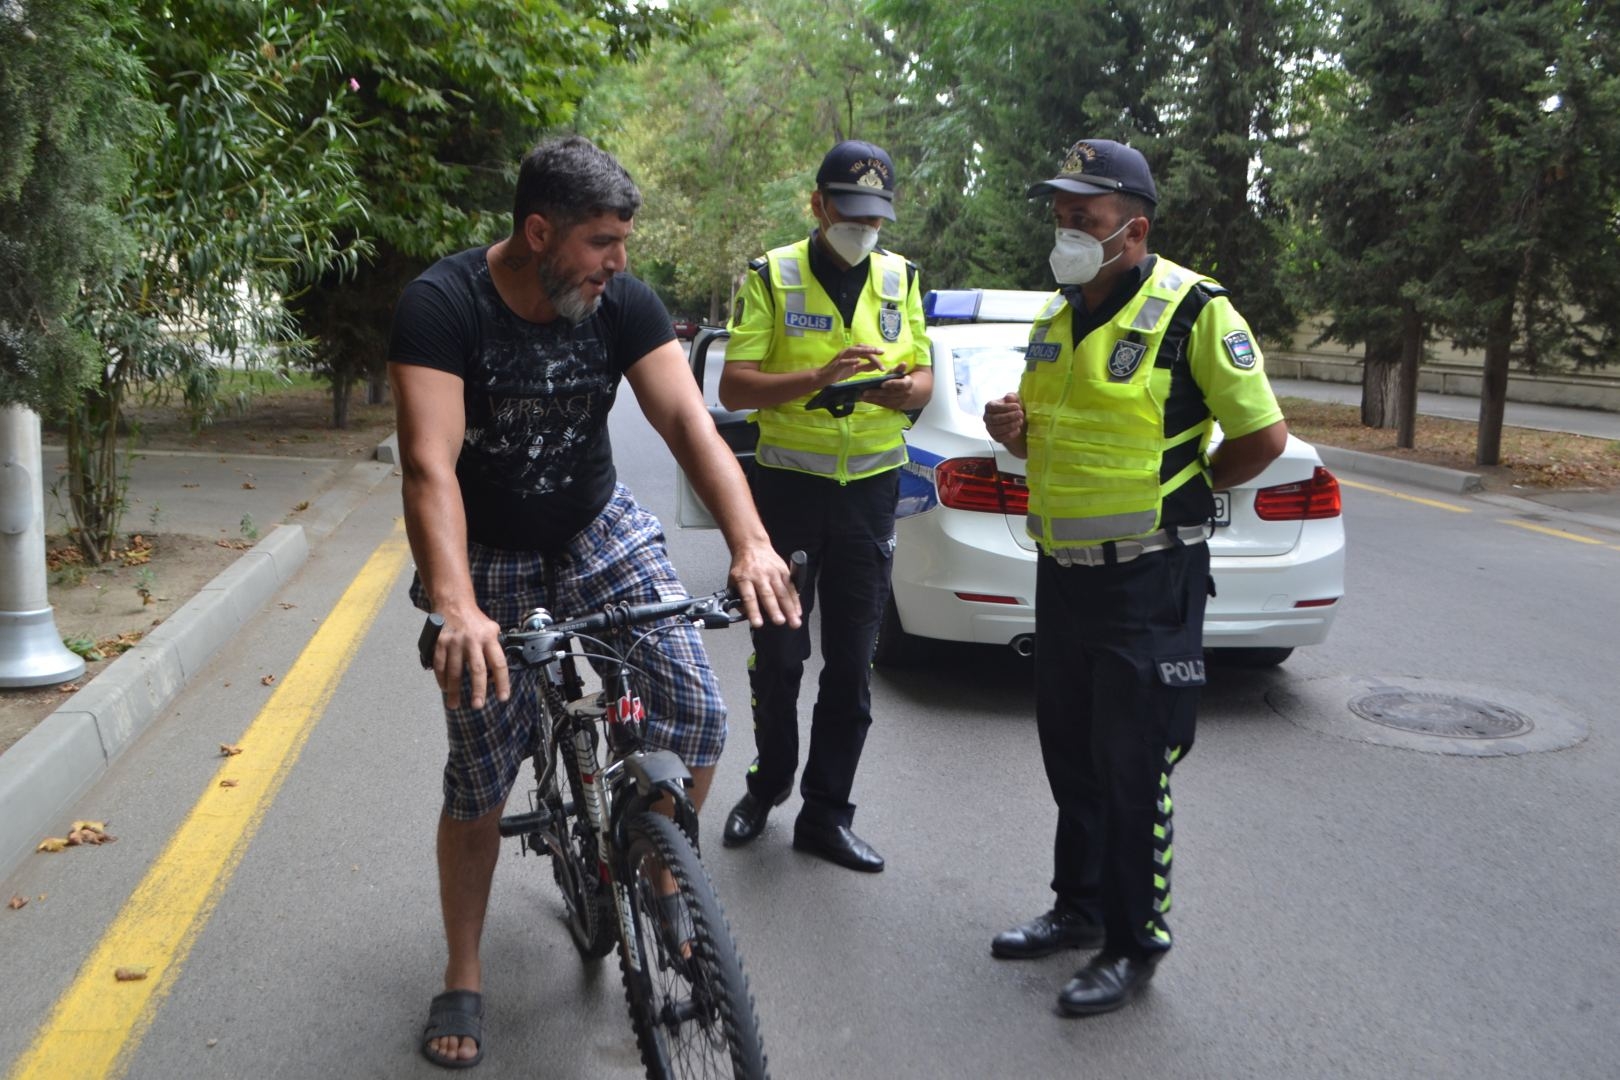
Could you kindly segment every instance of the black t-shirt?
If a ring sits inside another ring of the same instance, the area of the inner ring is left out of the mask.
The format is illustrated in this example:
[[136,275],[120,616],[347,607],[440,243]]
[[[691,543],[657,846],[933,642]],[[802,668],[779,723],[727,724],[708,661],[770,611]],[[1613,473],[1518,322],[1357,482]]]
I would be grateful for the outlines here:
[[462,377],[467,431],[457,465],[470,540],[500,549],[557,551],[594,519],[611,496],[616,478],[606,421],[623,374],[636,362],[675,336],[666,309],[648,286],[627,274],[614,274],[595,313],[577,326],[561,318],[541,324],[518,317],[501,299],[491,279],[485,247],[442,258],[406,287],[394,312],[389,354],[391,362],[424,365]]

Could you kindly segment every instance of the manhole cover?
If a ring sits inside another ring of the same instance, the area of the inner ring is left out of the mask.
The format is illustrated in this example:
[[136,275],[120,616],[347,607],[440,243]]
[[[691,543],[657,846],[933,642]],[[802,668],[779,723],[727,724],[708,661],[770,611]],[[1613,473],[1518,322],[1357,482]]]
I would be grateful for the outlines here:
[[1414,733],[1454,738],[1497,739],[1513,737],[1530,731],[1534,725],[1529,719],[1514,710],[1495,704],[1461,696],[1394,689],[1371,693],[1351,700],[1348,707],[1358,716],[1378,724]]

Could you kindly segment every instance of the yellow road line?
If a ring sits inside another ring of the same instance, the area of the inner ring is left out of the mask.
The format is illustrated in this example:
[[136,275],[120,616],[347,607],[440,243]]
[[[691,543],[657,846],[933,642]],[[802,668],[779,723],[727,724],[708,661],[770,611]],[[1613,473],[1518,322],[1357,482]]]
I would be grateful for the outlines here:
[[1348,480],[1342,477],[1338,477],[1340,485],[1385,495],[1431,507],[1459,513],[1471,513],[1472,509],[1445,502],[1411,495],[1378,486]]
[[[91,1080],[123,1074],[281,786],[298,757],[406,561],[408,550],[401,525],[370,557],[241,739],[242,753],[227,759],[42,1025],[28,1051],[12,1066],[10,1080]],[[147,969],[145,980],[118,982],[114,973],[118,968]],[[233,787],[219,786],[227,777],[236,781]]]
[[1503,519],[1501,523],[1555,537],[1590,545],[1604,546],[1602,541],[1552,528],[1547,526],[1525,521],[1509,519]]

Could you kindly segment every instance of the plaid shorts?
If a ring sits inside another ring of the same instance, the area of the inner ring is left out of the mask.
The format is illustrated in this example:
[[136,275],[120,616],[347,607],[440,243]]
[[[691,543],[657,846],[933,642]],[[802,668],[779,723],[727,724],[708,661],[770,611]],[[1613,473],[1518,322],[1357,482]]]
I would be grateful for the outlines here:
[[[559,554],[548,556],[468,544],[471,575],[481,609],[503,628],[514,627],[531,608],[545,607],[558,619],[587,615],[615,602],[644,603],[687,596],[669,561],[662,526],[656,517],[639,506],[621,483],[599,516]],[[725,705],[697,628],[670,620],[671,626],[636,651],[635,665],[651,675],[651,686],[643,678],[637,687],[646,709],[645,741],[650,748],[671,749],[690,767],[712,766],[719,761],[727,732]],[[444,809],[453,820],[472,820],[501,807],[515,783],[522,760],[532,754],[538,711],[536,692],[540,670],[512,671],[512,694],[504,704],[490,695],[483,710],[446,709],[449,751],[444,773]],[[430,610],[419,576],[411,583],[410,598],[419,609]],[[548,576],[555,586],[555,595],[547,596]],[[464,682],[462,701],[469,700]]]

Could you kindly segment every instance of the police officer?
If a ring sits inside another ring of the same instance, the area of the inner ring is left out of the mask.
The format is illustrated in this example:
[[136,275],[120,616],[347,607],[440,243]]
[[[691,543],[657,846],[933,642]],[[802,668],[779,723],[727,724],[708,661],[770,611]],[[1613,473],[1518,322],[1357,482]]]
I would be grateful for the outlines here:
[[[1066,1015],[1089,1015],[1119,1008],[1148,981],[1173,941],[1168,924],[1172,843],[1170,772],[1192,745],[1199,688],[1203,685],[1202,624],[1210,584],[1207,537],[1213,513],[1212,493],[1256,477],[1284,448],[1286,428],[1247,325],[1215,281],[1147,251],[1157,198],[1155,185],[1143,154],[1117,142],[1088,138],[1071,146],[1057,176],[1029,188],[1030,198],[1051,198],[1057,230],[1050,265],[1060,287],[1032,328],[1020,390],[986,406],[985,421],[991,436],[1028,462],[1028,532],[1038,543],[1036,598],[1036,713],[1043,760],[1058,813],[1052,910],[993,938],[992,955],[1003,958],[1038,958],[1069,947],[1100,950],[1058,994]],[[1221,423],[1225,440],[1207,456],[1213,418]]]
[[[798,760],[797,697],[810,646],[808,618],[819,600],[823,665],[800,788],[803,804],[794,828],[793,846],[857,871],[881,872],[885,860],[851,830],[853,780],[870,721],[869,671],[880,617],[889,589],[899,468],[907,459],[902,433],[909,423],[906,412],[925,405],[933,386],[916,267],[876,244],[884,221],[892,221],[894,169],[887,152],[868,142],[851,140],[834,145],[820,164],[809,205],[818,227],[804,240],[771,251],[753,262],[734,309],[719,396],[727,409],[756,409],[759,437],[751,486],[761,516],[779,554],[802,549],[808,556],[802,588],[805,622],[795,629],[756,629],[750,666],[757,756],[746,777],[746,792],[728,815],[723,838],[728,847],[749,843],[762,831],[769,811],[789,796]],[[825,386],[883,373],[899,376],[861,394],[848,414],[806,405]]]

